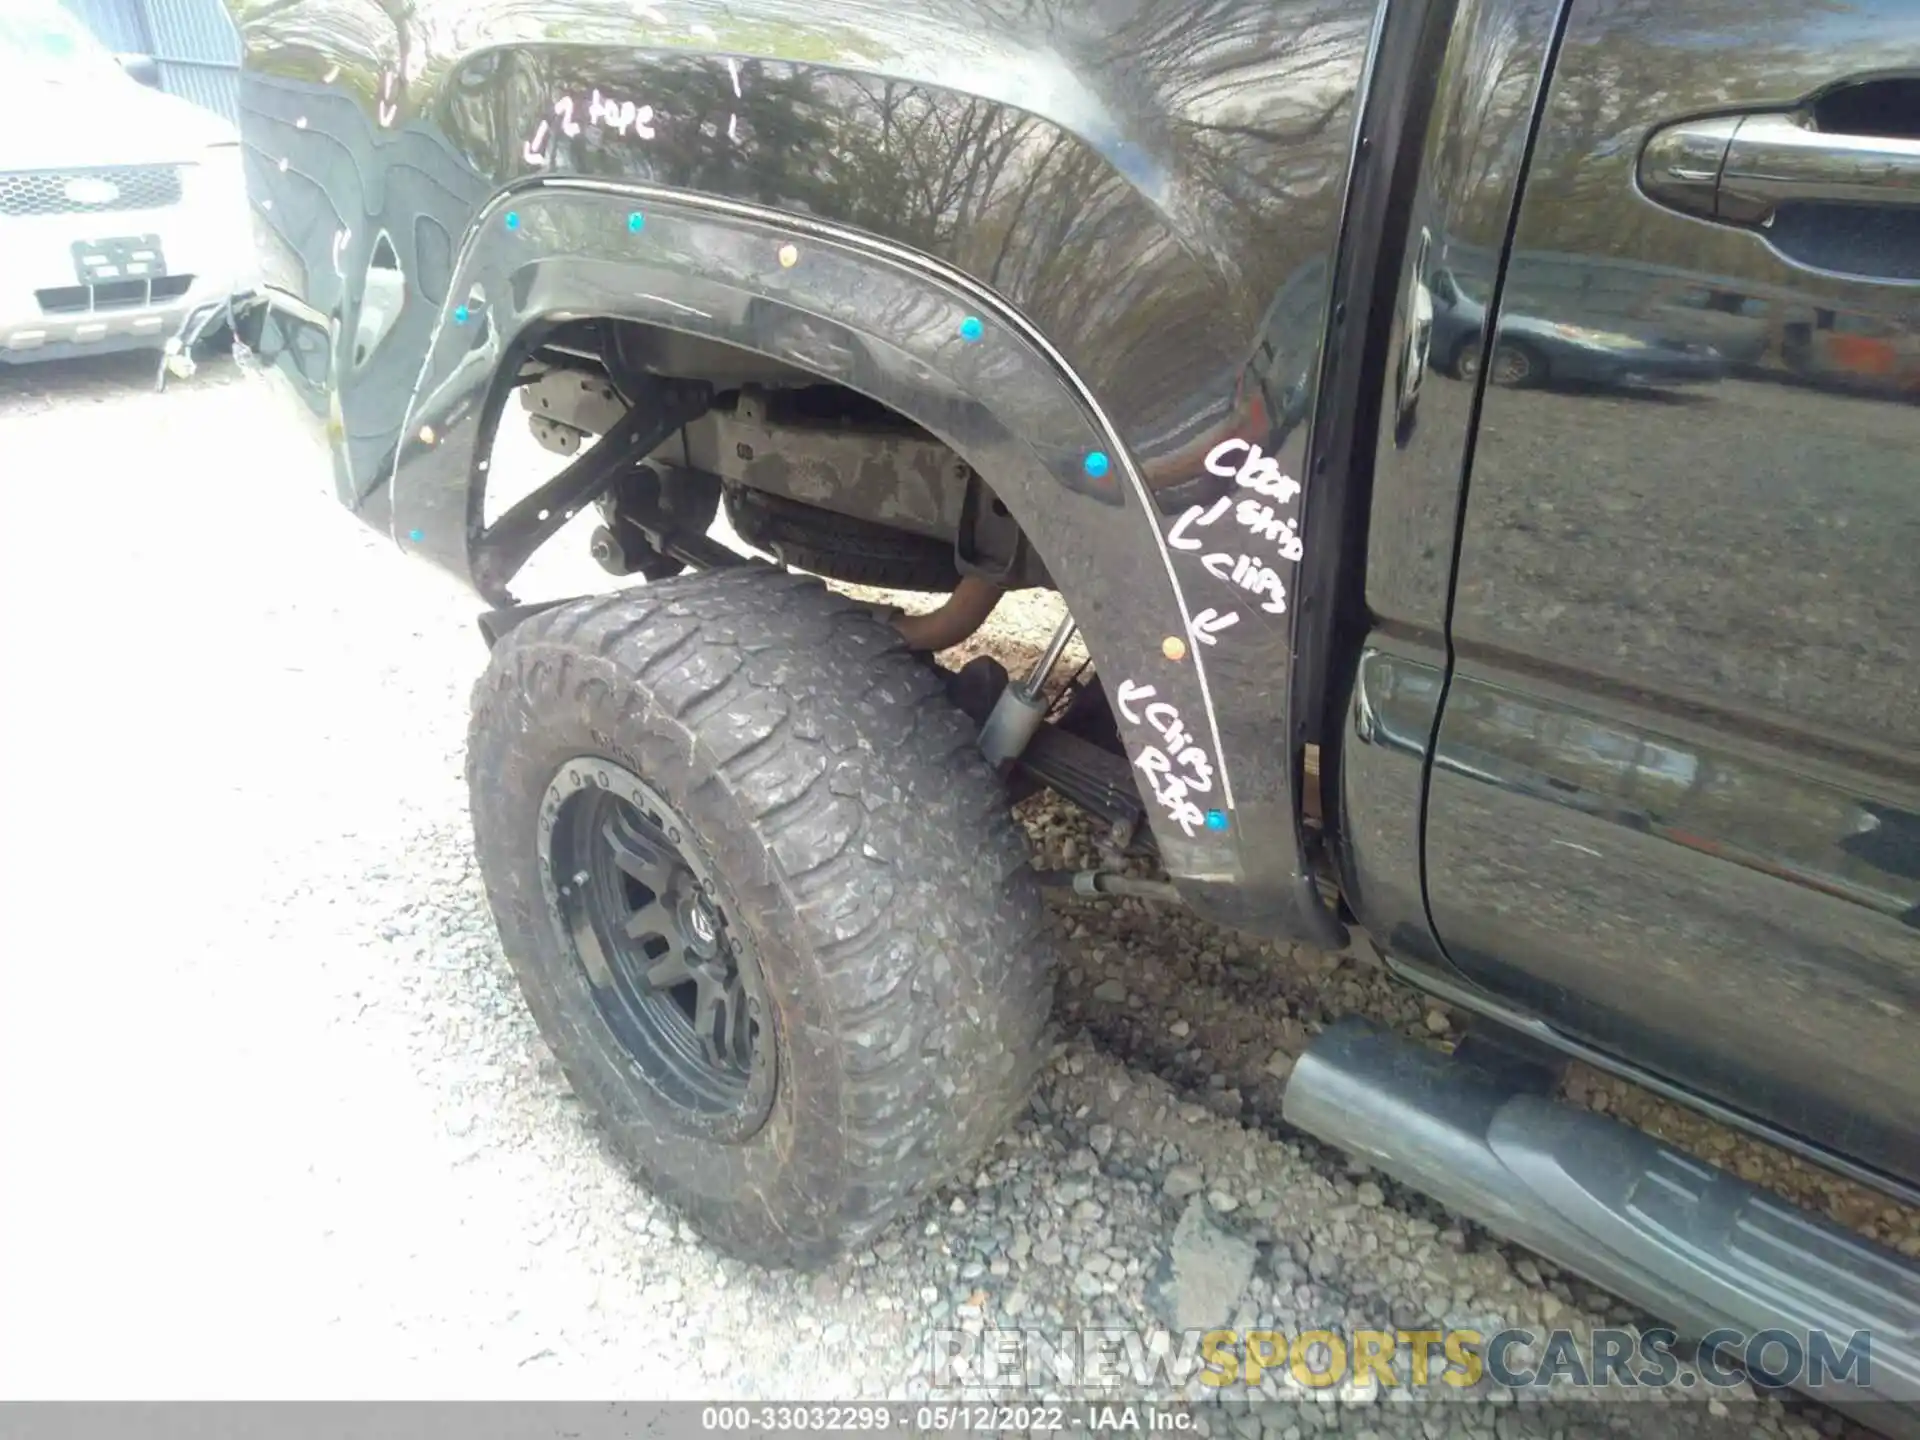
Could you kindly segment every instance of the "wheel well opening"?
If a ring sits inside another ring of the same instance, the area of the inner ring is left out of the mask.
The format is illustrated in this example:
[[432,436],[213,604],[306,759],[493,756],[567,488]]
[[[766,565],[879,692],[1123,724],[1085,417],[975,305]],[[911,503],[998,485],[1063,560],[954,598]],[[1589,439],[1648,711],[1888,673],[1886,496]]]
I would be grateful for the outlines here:
[[565,567],[563,552],[587,552],[618,575],[652,571],[631,554],[639,535],[620,536],[616,509],[637,495],[671,497],[684,524],[702,519],[715,540],[742,554],[759,554],[830,580],[896,590],[949,593],[969,575],[1011,589],[1049,585],[1048,576],[1008,507],[961,455],[913,419],[831,375],[847,358],[819,348],[846,342],[824,329],[785,336],[789,353],[818,353],[822,370],[697,334],[616,318],[583,316],[547,328],[525,355],[511,379],[489,441],[481,521],[488,526],[593,446],[661,381],[701,384],[711,391],[711,404],[644,457],[642,464],[663,483],[644,492],[625,485],[574,517],[529,561],[518,588],[548,589],[542,573]]
[[[1066,608],[1009,506],[942,438],[873,396],[815,370],[709,338],[616,319],[574,319],[540,332],[495,403],[484,508],[488,527],[607,443],[643,430],[651,449],[633,451],[624,472],[534,552],[514,584],[518,597],[531,602],[606,589],[604,573],[649,581],[754,555],[813,575],[887,612],[909,646],[937,666],[957,708],[983,726],[1011,681],[1033,671]],[[1117,853],[1151,854],[1152,834],[1115,719],[1082,637],[1074,635],[1045,680],[1043,722],[1007,775],[1012,799],[1051,788],[1093,815]],[[705,407],[656,445],[659,425],[635,427],[634,418],[693,386]],[[899,592],[946,597],[931,610]],[[1008,612],[1001,607],[1013,590],[1033,591]]]

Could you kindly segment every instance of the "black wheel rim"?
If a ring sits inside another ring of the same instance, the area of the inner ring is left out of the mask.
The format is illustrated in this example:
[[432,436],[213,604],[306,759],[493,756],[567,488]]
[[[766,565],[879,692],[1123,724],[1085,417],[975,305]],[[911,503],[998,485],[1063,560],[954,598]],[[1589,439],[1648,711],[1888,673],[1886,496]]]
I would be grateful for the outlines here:
[[561,766],[546,791],[539,820],[541,870],[550,912],[597,1009],[635,1071],[692,1127],[715,1138],[741,1138],[758,1128],[771,1108],[774,1074],[771,1012],[752,950],[718,902],[712,875],[679,814],[631,771],[603,758],[582,755]]

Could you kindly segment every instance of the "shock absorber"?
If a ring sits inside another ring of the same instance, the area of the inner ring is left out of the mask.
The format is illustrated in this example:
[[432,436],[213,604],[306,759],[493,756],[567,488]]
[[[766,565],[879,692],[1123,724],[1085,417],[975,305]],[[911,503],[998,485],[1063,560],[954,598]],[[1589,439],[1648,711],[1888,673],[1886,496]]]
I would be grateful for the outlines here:
[[1047,708],[1043,690],[1045,682],[1073,637],[1077,628],[1071,614],[1063,616],[1041,656],[1025,678],[1003,690],[982,728],[979,742],[982,752],[996,769],[1001,769],[1022,754],[1042,723]]

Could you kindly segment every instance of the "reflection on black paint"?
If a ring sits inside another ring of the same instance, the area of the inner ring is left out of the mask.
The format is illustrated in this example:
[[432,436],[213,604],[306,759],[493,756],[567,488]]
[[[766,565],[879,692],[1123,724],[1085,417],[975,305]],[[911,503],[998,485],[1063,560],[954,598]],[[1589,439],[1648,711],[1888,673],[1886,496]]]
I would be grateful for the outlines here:
[[1909,7],[1684,2],[1674,5],[1576,3],[1519,219],[1494,342],[1551,323],[1618,335],[1676,353],[1714,351],[1726,372],[1713,384],[1636,376],[1636,384],[1486,388],[1461,545],[1451,639],[1458,660],[1438,737],[1427,810],[1427,882],[1434,926],[1451,959],[1474,980],[1627,1060],[1693,1084],[1738,1110],[1888,1171],[1920,1179],[1920,1056],[1910,1034],[1920,979],[1907,820],[1920,806],[1920,501],[1912,457],[1920,451],[1920,296],[1912,287],[1840,278],[1788,263],[1759,236],[1682,218],[1639,197],[1631,171],[1646,131],[1675,118],[1742,107],[1789,109],[1815,89],[1913,48],[1920,26]]
[[[581,0],[562,5],[425,3],[382,10],[362,0],[311,0],[283,9],[258,6],[248,43],[280,79],[314,82],[345,57],[331,89],[358,102],[373,153],[418,133],[441,137],[483,191],[534,172],[634,179],[835,219],[952,262],[1022,306],[1126,421],[1130,446],[1155,481],[1174,485],[1193,475],[1195,430],[1217,439],[1289,408],[1244,383],[1250,354],[1275,351],[1282,393],[1310,372],[1319,341],[1319,297],[1290,305],[1284,334],[1263,334],[1281,293],[1321,283],[1338,216],[1352,104],[1374,6],[1350,0],[1297,0],[1277,6],[1222,0],[1163,5],[966,3],[860,13],[857,29],[815,17],[680,9],[665,23],[629,5]],[[569,138],[552,123],[555,98],[598,91],[653,106],[657,138],[646,142],[588,125]],[[401,118],[389,134],[376,123],[386,78],[401,76]],[[549,164],[530,165],[523,152],[544,121]],[[1011,77],[1029,77],[1016,97],[997,94]],[[375,196],[383,187],[362,161],[362,178]],[[691,47],[724,50],[735,60],[687,53]],[[840,57],[883,61],[842,69]]]
[[[1429,927],[1421,838],[1425,757],[1439,707],[1454,536],[1473,411],[1473,386],[1429,375],[1420,386],[1418,407],[1402,417],[1395,392],[1382,396],[1383,425],[1376,441],[1364,597],[1375,624],[1354,696],[1351,729],[1341,757],[1342,889],[1368,929],[1410,958],[1444,969],[1446,961]],[[1558,0],[1461,0],[1440,71],[1441,82],[1423,145],[1418,185],[1410,203],[1410,229],[1428,242],[1409,247],[1396,286],[1392,353],[1405,353],[1419,293],[1457,284],[1462,295],[1483,302],[1490,296],[1518,185],[1527,139],[1560,9]],[[1416,691],[1401,695],[1394,745],[1368,740],[1368,667],[1388,666]],[[1437,304],[1427,368],[1445,376],[1477,333],[1441,335]]]

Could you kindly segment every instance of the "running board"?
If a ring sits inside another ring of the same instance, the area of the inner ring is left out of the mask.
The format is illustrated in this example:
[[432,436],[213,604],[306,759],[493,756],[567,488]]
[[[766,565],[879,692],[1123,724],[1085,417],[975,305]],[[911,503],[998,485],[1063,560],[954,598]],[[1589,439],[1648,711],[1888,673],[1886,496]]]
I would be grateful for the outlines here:
[[1790,1331],[1808,1355],[1809,1332],[1821,1331],[1834,1356],[1844,1356],[1855,1332],[1868,1332],[1869,1363],[1808,1393],[1885,1434],[1920,1437],[1920,1266],[1620,1122],[1503,1083],[1475,1065],[1406,1041],[1359,1020],[1329,1027],[1295,1063],[1283,1101],[1283,1116],[1293,1126],[1367,1159],[1385,1172],[1672,1323],[1693,1342],[1717,1329]]

